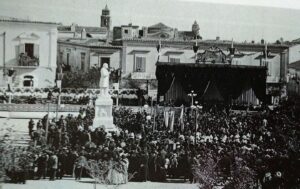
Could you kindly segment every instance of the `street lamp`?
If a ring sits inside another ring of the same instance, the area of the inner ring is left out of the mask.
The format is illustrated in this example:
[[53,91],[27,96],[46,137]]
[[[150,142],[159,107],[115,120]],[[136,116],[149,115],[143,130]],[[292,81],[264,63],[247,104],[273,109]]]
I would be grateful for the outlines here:
[[61,102],[61,90],[62,82],[63,74],[61,69],[60,73],[57,74],[57,78],[56,83],[59,90],[58,99],[57,98],[56,113],[56,121],[58,118],[58,107],[60,106]]
[[196,92],[195,94],[193,89],[191,92],[191,93],[188,94],[189,98],[190,96],[192,101],[191,104],[191,108],[194,104],[194,97],[198,96],[197,95]]
[[49,123],[50,109],[50,102],[52,101],[48,100],[47,101],[48,109],[47,113],[48,112],[47,116],[46,125],[46,129],[45,133],[46,143],[48,142],[48,137]]
[[162,47],[160,38],[159,40],[159,44],[156,46],[158,54],[157,61],[158,63],[160,56],[160,52]]
[[192,109],[196,110],[195,111],[195,144],[197,141],[196,137],[197,138],[198,123],[198,118],[197,120],[198,116],[198,112],[200,109],[201,111],[203,107],[200,105],[198,105],[198,101],[195,101],[195,104],[197,105],[193,106],[192,105]]

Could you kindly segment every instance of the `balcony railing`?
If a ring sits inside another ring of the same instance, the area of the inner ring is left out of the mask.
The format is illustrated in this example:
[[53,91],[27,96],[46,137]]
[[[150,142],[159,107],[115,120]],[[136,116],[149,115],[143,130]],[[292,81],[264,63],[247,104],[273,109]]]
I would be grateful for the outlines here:
[[24,53],[21,53],[19,56],[19,62],[18,66],[22,66],[35,67],[39,66],[39,58],[34,56],[32,57],[29,56]]

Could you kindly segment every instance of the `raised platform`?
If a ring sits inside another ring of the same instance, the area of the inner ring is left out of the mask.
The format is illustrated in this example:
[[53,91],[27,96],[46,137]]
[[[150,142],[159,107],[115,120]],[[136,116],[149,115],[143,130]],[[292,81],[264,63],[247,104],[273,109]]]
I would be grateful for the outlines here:
[[161,62],[157,62],[156,65],[159,66],[165,66],[172,67],[170,66],[183,67],[201,68],[237,68],[246,69],[261,69],[265,70],[268,68],[264,65],[239,65],[224,63],[179,63]]
[[116,127],[113,123],[112,109],[113,105],[113,101],[110,95],[108,94],[106,95],[98,95],[97,99],[95,102],[95,117],[93,121],[93,126],[94,128],[98,128],[98,127],[102,128],[107,132],[117,132],[118,134],[118,130]]

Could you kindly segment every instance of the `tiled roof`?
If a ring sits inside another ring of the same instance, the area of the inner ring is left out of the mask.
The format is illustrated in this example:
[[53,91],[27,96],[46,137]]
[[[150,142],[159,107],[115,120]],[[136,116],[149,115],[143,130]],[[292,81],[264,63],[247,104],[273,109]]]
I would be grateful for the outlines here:
[[0,22],[12,22],[25,23],[40,24],[58,25],[60,25],[60,23],[51,22],[37,21],[28,20],[24,19],[9,17],[4,16],[0,16]]

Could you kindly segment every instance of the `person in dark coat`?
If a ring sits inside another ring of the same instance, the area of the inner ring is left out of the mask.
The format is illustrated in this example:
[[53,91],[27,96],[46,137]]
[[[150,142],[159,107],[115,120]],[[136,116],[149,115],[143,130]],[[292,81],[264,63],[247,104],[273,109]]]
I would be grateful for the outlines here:
[[156,162],[157,154],[154,150],[150,155],[149,158],[148,167],[149,165],[149,177],[150,181],[156,181],[157,179],[156,172],[157,168],[156,167]]
[[144,176],[142,180],[143,181],[148,181],[149,179],[149,168],[148,164],[149,160],[149,155],[147,149],[145,149],[144,152],[141,157],[141,162],[143,166],[143,170]]
[[32,138],[33,137],[32,134],[34,126],[34,122],[33,119],[30,119],[28,126],[29,130],[29,136]]
[[76,159],[75,163],[74,167],[75,165],[75,180],[80,180],[81,178],[84,167],[84,165],[86,161],[86,159],[83,153],[81,153],[79,157]]
[[158,153],[157,157],[155,165],[156,164],[157,181],[164,182],[166,179],[166,171],[164,167],[165,163],[165,160],[160,153],[159,155]]
[[45,179],[47,174],[47,164],[49,156],[45,153],[44,153],[40,155],[37,160],[37,168],[38,166],[37,174],[38,178],[36,179],[40,179],[42,176],[44,180]]
[[140,181],[142,180],[140,175],[142,174],[139,173],[140,169],[140,158],[138,157],[136,152],[131,152],[131,154],[129,158],[129,162],[128,173],[131,174],[138,173],[133,177],[132,181]]
[[65,151],[61,151],[58,155],[58,167],[57,178],[62,179],[62,178],[66,172],[67,168],[66,166],[67,164],[66,162],[68,161],[68,157]]
[[55,153],[51,153],[48,161],[49,172],[49,176],[50,176],[49,180],[54,181],[56,177],[56,173],[58,168],[58,158],[56,154]]

